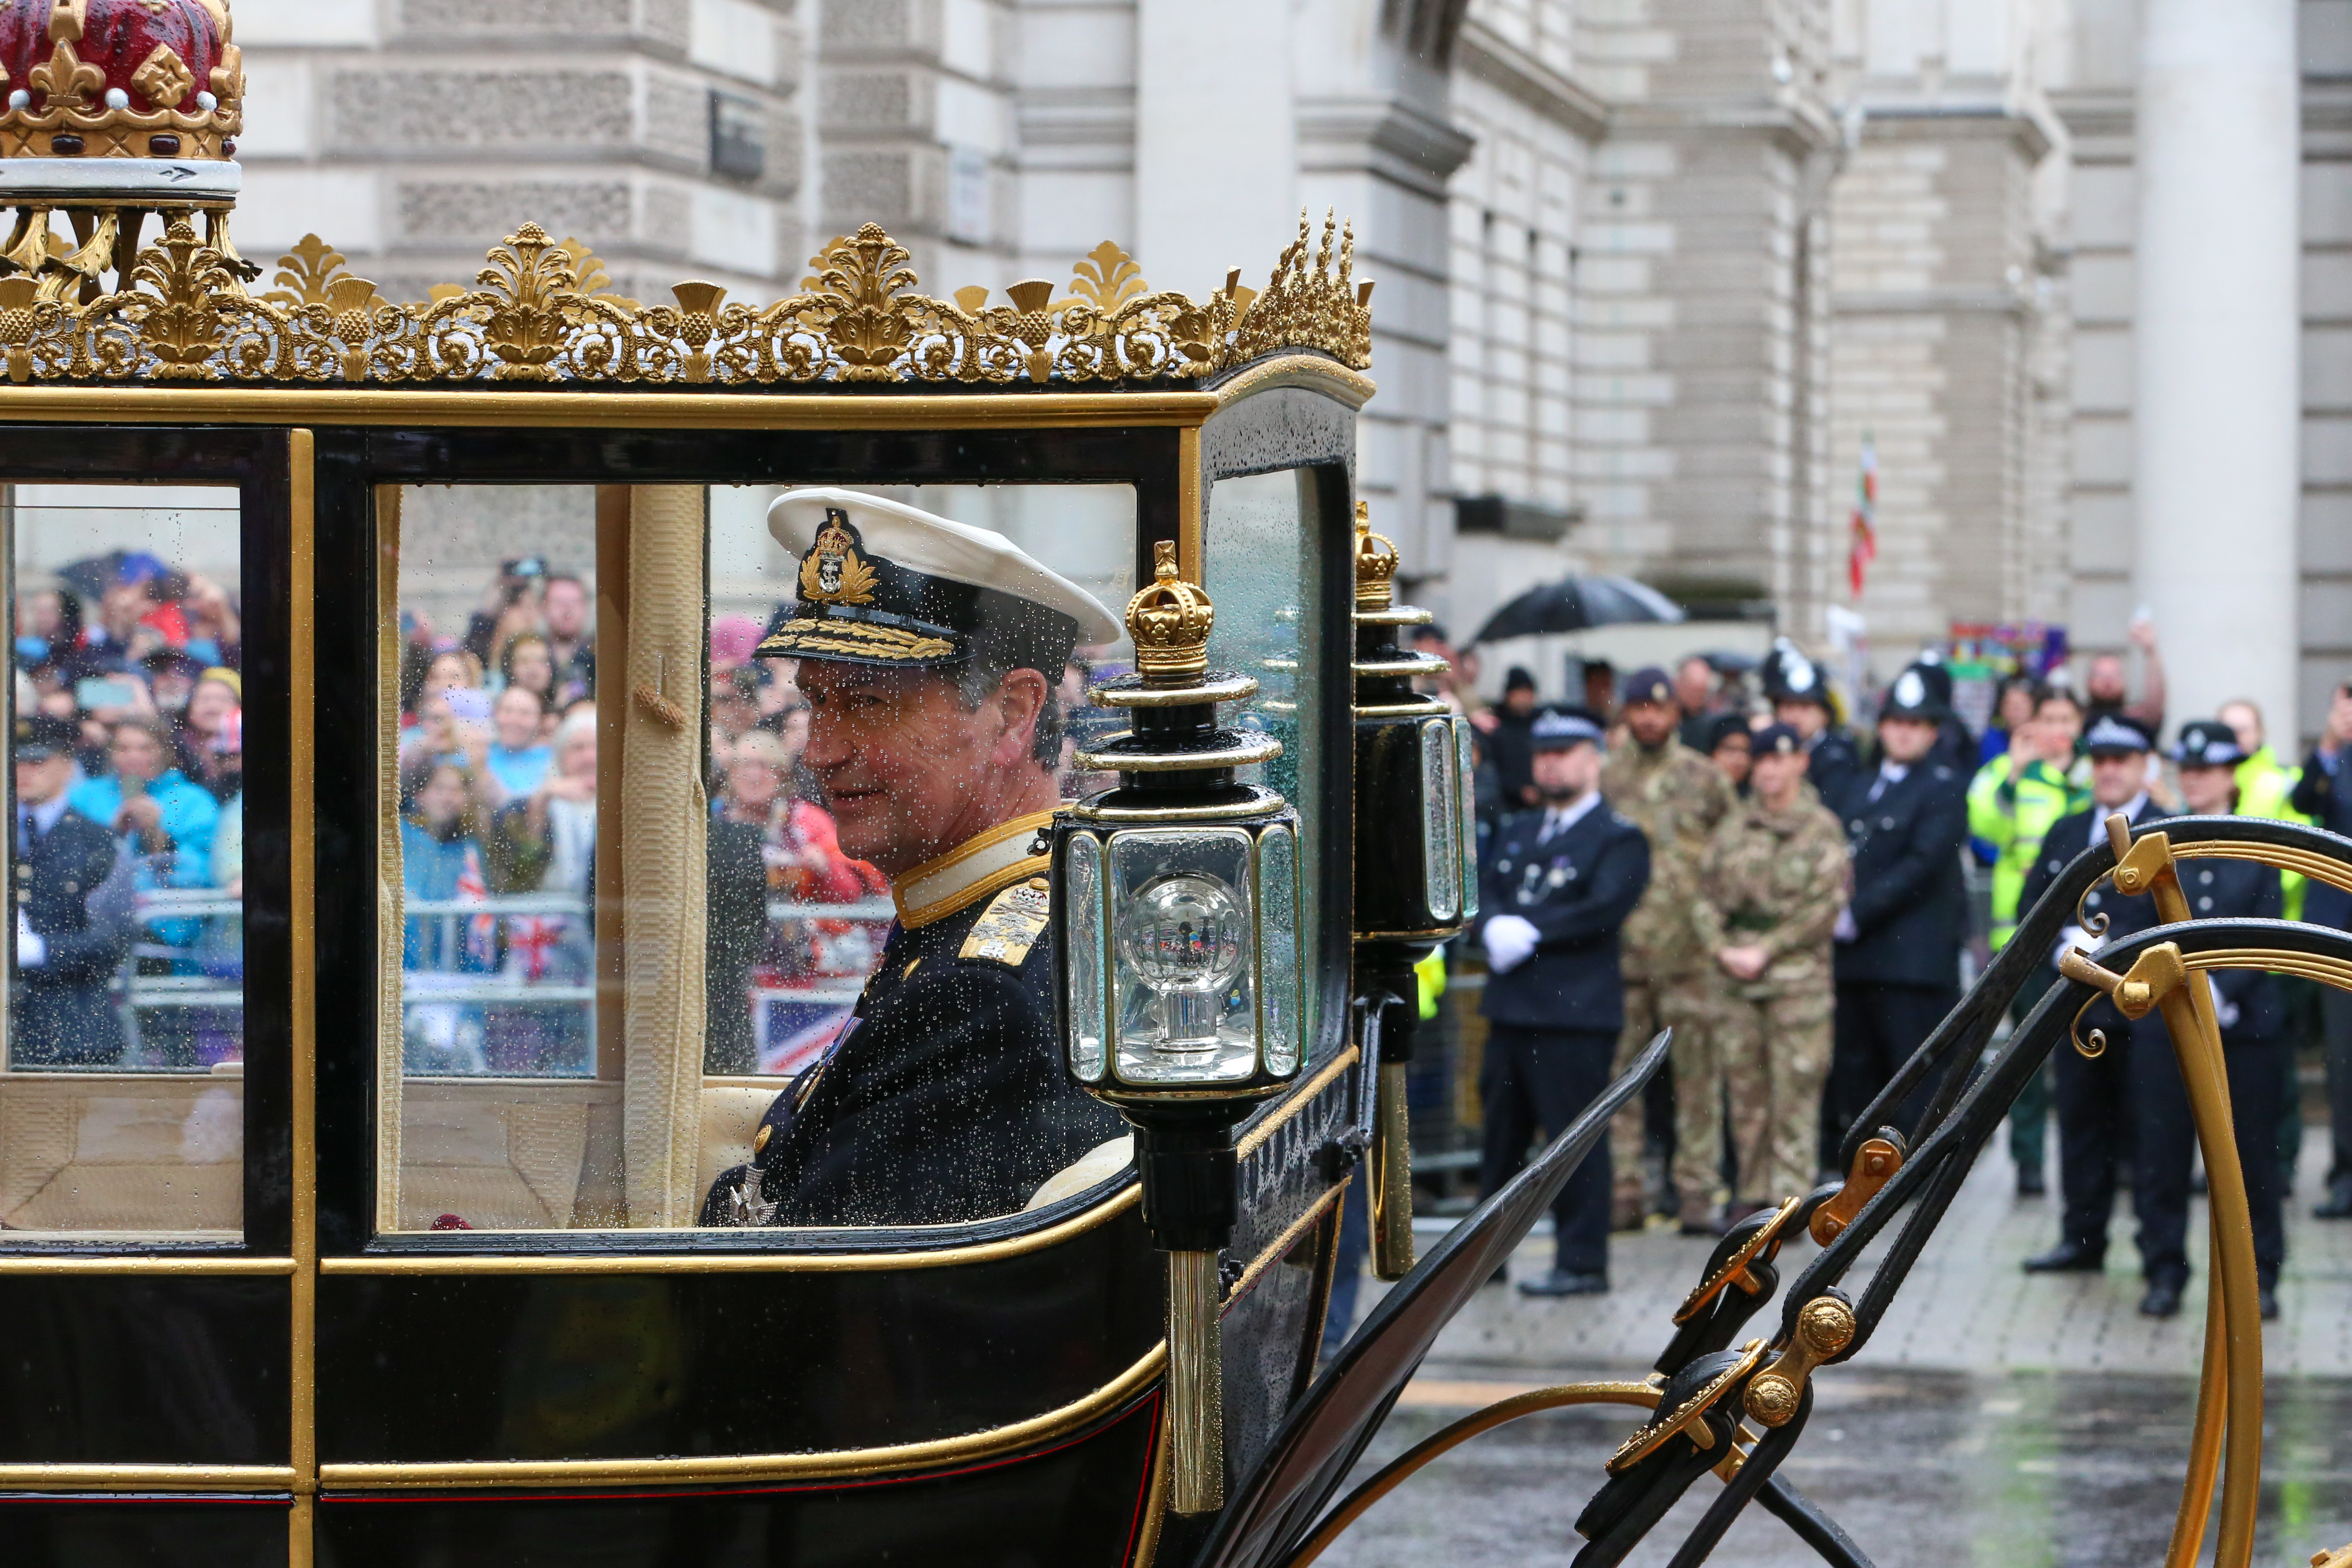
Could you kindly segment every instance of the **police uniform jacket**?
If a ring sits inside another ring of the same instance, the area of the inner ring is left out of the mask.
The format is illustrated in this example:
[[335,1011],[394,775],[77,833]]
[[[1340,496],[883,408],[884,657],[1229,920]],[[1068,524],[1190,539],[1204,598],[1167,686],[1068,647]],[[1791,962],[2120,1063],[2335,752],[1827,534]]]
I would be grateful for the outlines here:
[[[2067,865],[2091,847],[2095,830],[2105,843],[2105,823],[2114,809],[2095,803],[2089,808],[2063,817],[2051,826],[2042,842],[2041,853],[2027,874],[2020,901],[2020,921],[2032,910]],[[2084,897],[2081,911],[2086,916],[2105,916],[2109,923],[2087,943],[2085,949],[2151,929],[2161,922],[2151,895],[2118,895],[2111,881],[2103,883]],[[2152,802],[2145,800],[2129,819],[2135,830],[2159,819],[2166,814]],[[2182,861],[2182,867],[2203,862]],[[2193,909],[2197,894],[2189,893]]]
[[[2192,918],[2282,919],[2284,901],[2280,875],[2277,869],[2249,861],[2193,858],[2178,860],[2177,870]],[[2234,1007],[2236,1016],[2223,1026],[2224,1044],[2264,1042],[2276,1037],[2285,1025],[2284,1004],[2273,976],[2263,971],[2229,969],[2208,972],[2224,1016]]]
[[1958,854],[1968,836],[1966,781],[1956,769],[1930,759],[1911,765],[1903,779],[1888,782],[1871,798],[1881,774],[1857,779],[1842,808],[1854,874],[1850,909],[1856,937],[1838,944],[1834,973],[1837,982],[1948,987],[1958,984],[1958,956],[1966,936],[1965,879]]
[[[2312,818],[2322,829],[2352,837],[2352,781],[2329,769],[2316,749],[2307,757],[2288,801],[2295,810]],[[2306,921],[2340,930],[2352,929],[2352,895],[2315,880],[2307,883],[2302,916]],[[2337,758],[2337,769],[2352,769],[2352,753]]]
[[1118,1114],[1068,1082],[1056,1031],[1045,830],[1050,813],[1004,825],[900,879],[894,891],[902,910],[876,970],[833,1048],[774,1101],[755,1135],[753,1163],[721,1174],[705,1201],[704,1224],[762,1222],[781,1226],[893,1226],[959,1222],[1019,1212],[1045,1180],[1126,1129]]
[[1617,1032],[1623,1025],[1619,931],[1648,883],[1651,856],[1648,841],[1639,827],[1601,801],[1549,840],[1540,839],[1546,811],[1538,808],[1506,816],[1488,846],[1482,879],[1482,922],[1506,913],[1526,919],[1538,929],[1538,948],[1507,973],[1489,975],[1480,1010],[1492,1022],[1525,1028]]
[[1846,731],[1832,724],[1814,741],[1808,752],[1807,779],[1824,805],[1843,818],[1845,802],[1855,793],[1867,787],[1864,765],[1859,747]]
[[115,1062],[125,1042],[109,994],[111,978],[129,952],[133,935],[131,868],[108,828],[68,808],[46,833],[37,833],[17,860],[16,906],[46,947],[41,965],[17,968],[15,983],[12,1053],[20,1066],[36,1063],[96,1065]]

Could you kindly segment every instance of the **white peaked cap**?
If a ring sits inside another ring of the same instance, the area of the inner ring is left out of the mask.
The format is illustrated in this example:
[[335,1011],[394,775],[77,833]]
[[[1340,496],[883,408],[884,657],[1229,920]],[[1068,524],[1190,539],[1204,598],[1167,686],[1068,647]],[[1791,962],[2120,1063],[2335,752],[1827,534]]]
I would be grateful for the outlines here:
[[858,490],[831,487],[809,487],[788,491],[772,501],[768,513],[769,532],[796,560],[812,548],[830,510],[844,511],[868,552],[909,571],[998,592],[1059,612],[1077,621],[1079,644],[1115,642],[1122,634],[1122,623],[1087,591],[1036,561],[1003,535]]

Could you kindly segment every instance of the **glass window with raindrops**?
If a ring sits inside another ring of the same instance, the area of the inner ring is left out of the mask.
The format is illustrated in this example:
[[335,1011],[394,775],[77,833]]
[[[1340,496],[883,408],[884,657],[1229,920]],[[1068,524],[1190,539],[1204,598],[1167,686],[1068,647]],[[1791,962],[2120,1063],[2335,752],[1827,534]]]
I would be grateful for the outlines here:
[[15,911],[9,935],[5,1074],[0,1072],[0,1229],[50,1237],[136,1235],[178,1239],[231,1240],[242,1232],[245,1010],[243,712],[239,501],[236,489],[58,484],[0,487],[0,526],[7,533],[15,654],[9,741],[14,805],[9,855]]
[[1134,668],[1122,615],[1135,585],[1136,496],[1128,486],[412,487],[398,497],[396,724],[400,1059],[380,1067],[382,1230],[935,1225],[1013,1214],[1089,1190],[1130,1163],[1121,1118],[1069,1082],[1060,1062],[1044,831],[1060,805],[1117,781],[1079,768],[1085,748],[1127,722],[1088,693]]

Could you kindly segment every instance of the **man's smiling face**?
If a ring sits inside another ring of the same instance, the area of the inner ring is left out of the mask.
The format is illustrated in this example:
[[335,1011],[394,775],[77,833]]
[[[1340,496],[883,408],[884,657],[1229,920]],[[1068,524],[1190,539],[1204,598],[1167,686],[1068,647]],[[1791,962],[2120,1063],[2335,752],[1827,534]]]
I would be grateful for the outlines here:
[[1002,819],[990,807],[991,786],[1003,767],[1022,758],[1031,725],[1009,735],[1003,703],[988,698],[968,711],[951,671],[898,671],[810,659],[801,664],[798,682],[810,705],[810,734],[803,761],[823,784],[845,852],[894,877],[942,854]]

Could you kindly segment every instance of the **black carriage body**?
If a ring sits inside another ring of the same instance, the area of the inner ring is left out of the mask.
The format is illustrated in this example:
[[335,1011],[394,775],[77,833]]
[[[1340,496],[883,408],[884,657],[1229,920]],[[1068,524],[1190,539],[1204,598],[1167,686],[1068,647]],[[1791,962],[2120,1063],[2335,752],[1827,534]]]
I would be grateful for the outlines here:
[[[0,483],[233,484],[239,493],[247,771],[242,1240],[234,1244],[6,1235],[0,1254],[0,1527],[11,1563],[723,1563],[753,1547],[828,1559],[1149,1563],[1167,1533],[1161,1414],[1163,1268],[1139,1220],[1133,1172],[1027,1214],[919,1230],[387,1231],[374,1212],[383,960],[379,734],[381,587],[395,556],[389,486],[593,484],[625,513],[627,488],[662,485],[1117,483],[1134,487],[1136,561],[1172,540],[1197,574],[1211,490],[1226,479],[1297,470],[1323,573],[1299,687],[1335,694],[1308,710],[1328,763],[1309,802],[1329,847],[1303,868],[1325,916],[1303,966],[1318,1028],[1296,1087],[1240,1129],[1241,1221],[1230,1255],[1244,1271],[1223,1311],[1228,1467],[1253,1468],[1313,1373],[1349,1166],[1370,1134],[1370,1080],[1348,1036],[1352,801],[1348,623],[1354,411],[1370,386],[1327,357],[1264,359],[1195,389],[935,393],[832,385],[793,394],[100,387],[0,389]],[[583,1382],[605,1405],[581,1417]]]

